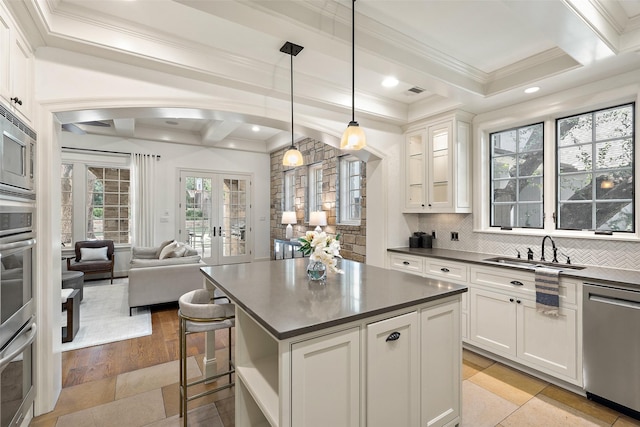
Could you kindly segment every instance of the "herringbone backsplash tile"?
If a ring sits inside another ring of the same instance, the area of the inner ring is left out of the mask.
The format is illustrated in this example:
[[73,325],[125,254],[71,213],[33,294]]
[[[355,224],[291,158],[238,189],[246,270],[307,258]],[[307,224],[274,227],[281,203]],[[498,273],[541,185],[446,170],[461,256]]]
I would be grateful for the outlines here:
[[[516,256],[518,250],[524,258],[529,246],[534,251],[535,259],[540,259],[541,243],[541,237],[501,234],[473,233],[473,218],[471,214],[431,214],[419,216],[419,230],[428,232],[435,230],[438,238],[432,243],[436,248],[457,250],[509,256]],[[640,243],[589,239],[558,238],[553,238],[559,250],[558,260],[563,263],[569,255],[573,264],[592,265],[634,270],[640,270]],[[459,241],[451,241],[450,236],[451,231],[459,232]],[[547,250],[546,258],[550,259],[551,251]]]

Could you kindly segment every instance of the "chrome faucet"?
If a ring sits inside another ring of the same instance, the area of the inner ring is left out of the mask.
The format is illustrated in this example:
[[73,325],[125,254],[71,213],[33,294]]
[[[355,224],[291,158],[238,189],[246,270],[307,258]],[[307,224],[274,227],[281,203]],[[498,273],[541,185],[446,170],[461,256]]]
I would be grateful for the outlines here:
[[545,243],[546,239],[550,240],[552,244],[553,254],[553,262],[557,263],[558,262],[557,257],[557,248],[553,239],[549,235],[545,235],[542,241],[541,259],[541,261],[545,261]]

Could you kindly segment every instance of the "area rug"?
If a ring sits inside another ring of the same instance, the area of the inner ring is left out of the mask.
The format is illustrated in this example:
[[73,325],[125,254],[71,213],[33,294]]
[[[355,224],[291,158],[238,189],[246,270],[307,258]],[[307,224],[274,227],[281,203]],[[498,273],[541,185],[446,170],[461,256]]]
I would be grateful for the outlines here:
[[[133,315],[129,317],[128,296],[128,279],[115,279],[114,284],[110,284],[109,280],[85,282],[83,300],[80,305],[80,327],[72,342],[62,343],[62,351],[65,351],[103,344],[149,335],[152,333],[151,313],[148,307],[142,307],[133,310]],[[62,314],[62,325],[66,325],[66,312]]]

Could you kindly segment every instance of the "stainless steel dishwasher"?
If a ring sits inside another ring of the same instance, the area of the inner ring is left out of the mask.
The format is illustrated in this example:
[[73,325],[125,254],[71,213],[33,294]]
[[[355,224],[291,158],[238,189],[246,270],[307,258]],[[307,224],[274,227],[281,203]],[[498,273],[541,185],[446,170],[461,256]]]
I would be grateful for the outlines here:
[[[620,410],[628,407],[636,418],[640,413],[640,288],[593,284],[584,284],[583,291],[583,363],[584,387],[588,397],[594,400],[599,400]],[[617,408],[620,404],[625,408]]]

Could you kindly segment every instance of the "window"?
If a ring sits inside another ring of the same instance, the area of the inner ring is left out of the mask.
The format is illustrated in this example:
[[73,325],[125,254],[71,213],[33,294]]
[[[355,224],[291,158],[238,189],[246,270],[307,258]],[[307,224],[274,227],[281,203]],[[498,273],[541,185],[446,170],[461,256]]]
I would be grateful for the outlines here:
[[634,147],[634,104],[620,106],[559,119],[556,121],[557,143],[557,210],[558,215],[557,228],[562,229],[595,230],[627,232],[634,232],[634,173],[633,169]]
[[361,183],[363,168],[363,162],[352,156],[347,156],[339,158],[340,168],[340,198],[339,202],[340,224],[359,225],[361,217]]
[[[66,246],[71,246],[75,242],[85,240],[112,240],[117,244],[130,244],[130,210],[129,206],[130,180],[130,170],[125,167],[103,166],[93,166],[88,164],[86,159],[73,158],[78,156],[71,155],[61,164],[61,242]],[[86,217],[86,221],[81,220]]]
[[87,170],[87,202],[87,239],[112,240],[116,243],[130,243],[129,193],[130,187],[130,170],[123,168],[101,167],[89,166]]
[[309,166],[308,171],[309,180],[308,181],[308,212],[321,211],[322,209],[322,193],[323,181],[322,162]]
[[66,246],[73,244],[73,165],[63,163],[61,166],[61,243]]
[[296,190],[295,181],[295,170],[289,170],[284,173],[284,197],[283,201],[284,201],[283,211],[295,211],[295,188]]
[[491,227],[510,227],[543,228],[543,146],[544,138],[543,123],[537,123],[490,134],[491,154],[490,168],[491,190]]

